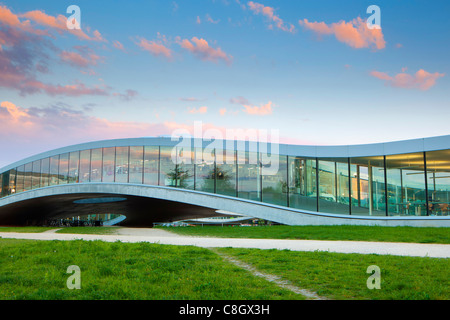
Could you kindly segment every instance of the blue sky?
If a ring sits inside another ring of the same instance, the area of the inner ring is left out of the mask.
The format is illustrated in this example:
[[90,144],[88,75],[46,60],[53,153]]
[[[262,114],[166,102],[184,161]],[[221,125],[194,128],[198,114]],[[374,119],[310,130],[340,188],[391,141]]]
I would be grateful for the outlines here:
[[[10,70],[0,77],[0,119],[3,150],[8,150],[8,161],[60,146],[100,139],[171,134],[175,128],[187,128],[201,120],[208,128],[252,128],[279,131],[282,141],[303,144],[334,145],[381,142],[449,134],[449,109],[450,6],[447,1],[330,1],[219,0],[188,1],[18,1],[0,1],[0,59],[0,67]],[[81,8],[81,29],[86,37],[65,31],[60,25],[49,23],[61,15],[67,17],[66,8],[74,3]],[[374,38],[356,19],[368,19],[367,7],[374,4],[381,8],[381,30]],[[20,23],[14,24],[11,19],[14,15]],[[102,34],[96,40],[94,30]],[[200,40],[208,47],[199,47]]]

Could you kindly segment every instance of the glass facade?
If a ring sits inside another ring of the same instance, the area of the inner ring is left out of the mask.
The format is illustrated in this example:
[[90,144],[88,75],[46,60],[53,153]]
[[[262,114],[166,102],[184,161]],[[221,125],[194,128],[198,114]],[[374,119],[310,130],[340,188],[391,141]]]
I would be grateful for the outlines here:
[[288,193],[287,160],[287,156],[278,156],[278,169],[275,174],[267,175],[261,175],[262,187],[262,201],[265,202],[282,206],[287,206],[288,202]]
[[84,150],[80,152],[80,161],[79,178],[79,182],[81,183],[85,183],[90,182],[90,172],[91,154],[91,150]]
[[159,154],[160,154],[158,146],[144,146],[144,164],[143,168],[144,172],[144,184],[157,186],[159,183],[159,161],[160,163]]
[[144,147],[142,146],[139,147],[133,146],[131,148],[130,146],[129,167],[129,183],[140,184],[144,183],[143,182],[143,174],[144,152]]
[[316,168],[316,159],[310,159],[290,156],[288,160],[289,196],[289,206],[293,208],[310,210],[311,211],[317,211]]
[[128,183],[189,189],[311,211],[345,215],[368,216],[448,216],[450,212],[450,150],[444,150],[384,156],[344,158],[314,158],[286,155],[270,156],[278,162],[277,170],[272,174],[264,174],[266,168],[261,163],[262,156],[258,151],[227,150],[211,148],[186,148],[163,146],[120,146],[75,151],[45,158],[24,164],[0,174],[0,196],[4,197],[21,192],[60,184],[108,182]]
[[195,190],[207,192],[214,193],[216,188],[215,179],[216,173],[215,149],[196,149],[195,155],[196,159],[195,185]]
[[261,180],[260,169],[261,171],[259,160],[258,153],[253,152],[241,151],[240,150],[237,152],[238,182],[238,197],[251,200],[260,201],[261,199]]
[[[176,187],[180,185],[182,179],[180,177],[176,162],[172,160],[172,152],[174,148],[170,147],[161,147],[160,149],[159,162],[159,166],[160,170],[159,175],[159,185],[161,186]],[[174,157],[176,157],[176,153],[175,151]]]
[[386,216],[386,191],[384,158],[382,155],[377,157],[372,157],[350,158],[350,175],[351,183],[350,187],[351,191],[351,213],[357,215],[365,215]]
[[428,203],[429,214],[435,216],[448,216],[450,213],[450,164],[448,160],[450,157],[450,150],[444,150],[440,151],[426,152],[427,177]]
[[107,148],[92,150],[91,157],[91,168],[93,164],[94,166],[94,161],[98,161],[99,165],[98,172],[102,172],[99,176],[95,175],[93,177],[93,172],[91,169],[91,181],[100,182],[100,181],[107,182],[115,182],[115,171],[116,148],[114,147]]
[[129,147],[116,147],[115,168],[116,166],[115,173],[115,182],[124,183],[128,183],[129,163]]
[[349,194],[349,170],[348,159],[325,159],[323,160],[319,160],[318,171],[319,180],[318,184],[319,198],[319,207],[318,211],[325,212],[343,214],[350,214],[349,201],[350,203]]
[[237,193],[236,185],[237,181],[237,165],[236,151],[232,150],[222,150],[218,149],[220,150],[216,150],[216,193],[228,196],[236,197]]
[[413,154],[386,156],[387,188],[388,202],[388,211],[389,215],[394,215],[409,216],[413,215],[418,216],[427,215],[426,194],[426,190],[425,185],[426,181],[425,176],[425,170],[424,153],[415,153]]

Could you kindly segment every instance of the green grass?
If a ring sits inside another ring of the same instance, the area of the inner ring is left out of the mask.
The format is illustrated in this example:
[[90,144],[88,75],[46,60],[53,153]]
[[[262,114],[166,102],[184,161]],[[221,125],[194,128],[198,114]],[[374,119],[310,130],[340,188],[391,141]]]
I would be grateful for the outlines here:
[[[277,275],[299,287],[313,291],[319,295],[335,299],[354,299],[363,300],[367,299],[382,300],[449,300],[450,296],[450,259],[424,258],[377,255],[345,254],[322,252],[298,252],[273,250],[223,248],[217,250],[245,262],[249,263],[261,271]],[[370,265],[375,265],[381,268],[381,289],[375,289],[371,290],[367,288],[367,280],[370,275],[365,272]]]
[[[248,272],[232,265],[208,249],[184,246],[168,246],[144,243],[109,243],[98,241],[37,241],[0,239],[0,299],[41,300],[126,300],[130,299],[161,300],[181,300],[185,299],[200,300],[250,300],[303,299],[303,297],[282,289],[267,281],[253,276]],[[69,276],[66,271],[70,265],[78,265],[81,270],[81,290],[69,290],[65,284]]]
[[92,234],[103,235],[116,234],[118,227],[66,227],[57,231],[56,233],[80,234]]
[[8,232],[27,233],[41,233],[49,230],[56,229],[58,228],[53,227],[36,227],[32,226],[34,227],[0,227],[0,232]]
[[428,227],[424,228],[406,227],[353,226],[265,226],[251,227],[227,226],[223,227],[217,226],[199,226],[195,227],[166,227],[163,229],[182,235],[233,238],[285,239],[324,240],[342,240],[365,241],[398,242],[421,243],[431,243],[450,244],[450,228],[438,228]]

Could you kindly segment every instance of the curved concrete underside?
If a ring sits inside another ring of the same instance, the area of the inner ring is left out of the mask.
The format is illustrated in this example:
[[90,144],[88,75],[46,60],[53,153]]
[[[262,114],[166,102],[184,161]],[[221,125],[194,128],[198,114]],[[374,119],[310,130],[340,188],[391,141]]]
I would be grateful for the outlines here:
[[[227,211],[288,225],[370,225],[393,226],[429,226],[450,227],[450,217],[369,217],[326,214],[295,209],[242,199],[195,191],[155,186],[112,183],[81,183],[77,184],[60,185],[27,191],[0,199],[0,225],[38,225],[43,223],[47,220],[92,214],[112,213],[125,215],[127,219],[121,225],[134,226],[151,226],[156,222],[168,222],[219,216],[224,216],[216,210]],[[82,200],[98,198],[113,198],[121,197],[127,199],[123,201],[100,203],[78,203]]]

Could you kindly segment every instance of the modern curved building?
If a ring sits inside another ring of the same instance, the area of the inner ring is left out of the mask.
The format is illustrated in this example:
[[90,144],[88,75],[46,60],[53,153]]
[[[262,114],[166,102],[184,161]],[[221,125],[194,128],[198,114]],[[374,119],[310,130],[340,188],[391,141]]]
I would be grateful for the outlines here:
[[159,223],[218,216],[225,211],[290,225],[322,225],[347,224],[398,226],[450,226],[450,136],[437,137],[367,145],[331,146],[268,145],[263,143],[224,140],[208,141],[197,139],[175,140],[161,137],[112,140],[93,142],[65,147],[27,158],[0,169],[1,198],[0,203],[0,225],[37,225],[49,220],[91,214],[121,214],[126,216],[123,225],[150,226],[154,223]]

